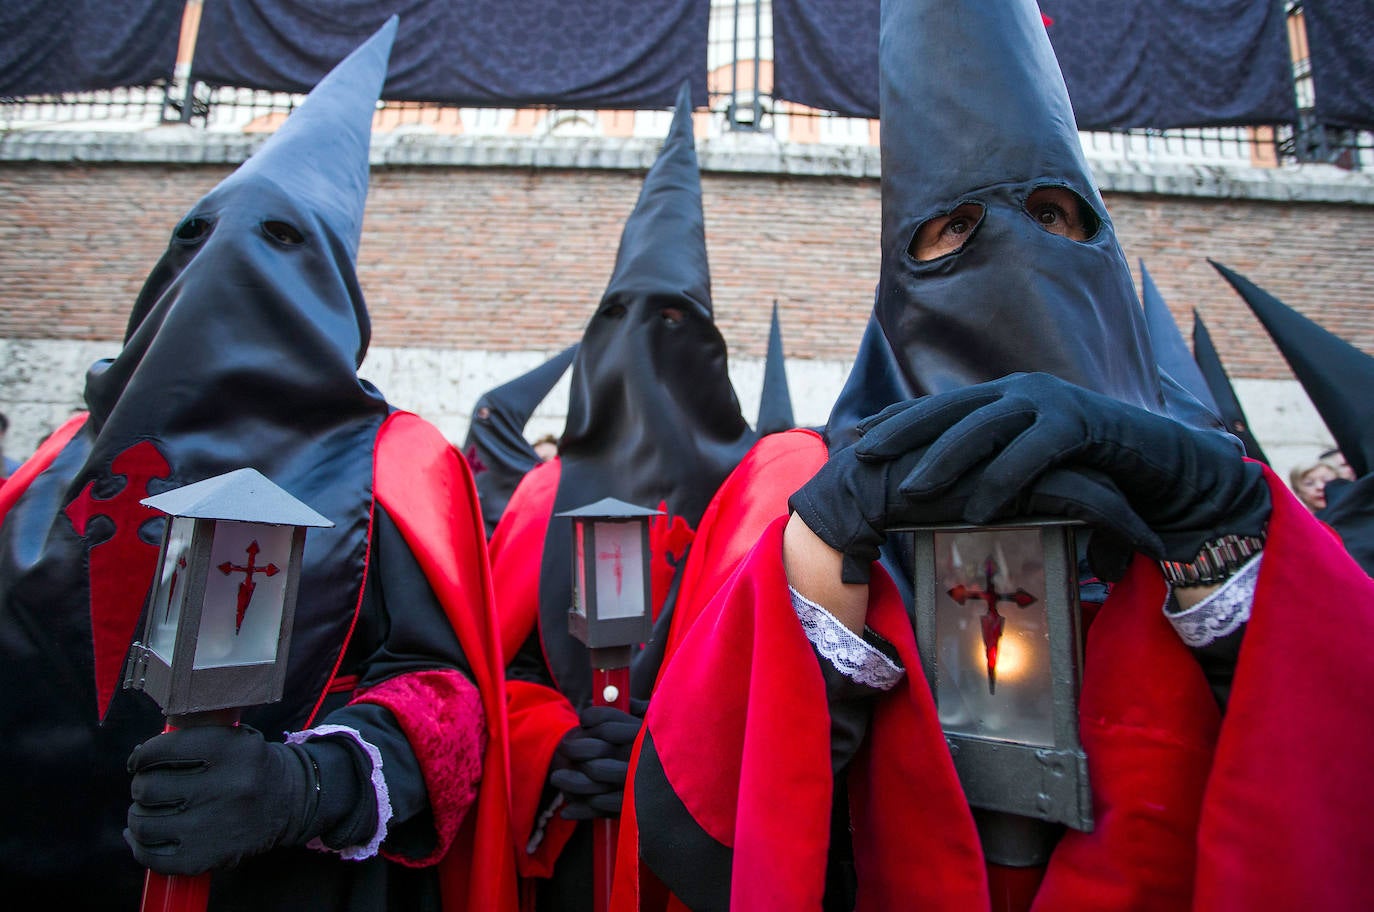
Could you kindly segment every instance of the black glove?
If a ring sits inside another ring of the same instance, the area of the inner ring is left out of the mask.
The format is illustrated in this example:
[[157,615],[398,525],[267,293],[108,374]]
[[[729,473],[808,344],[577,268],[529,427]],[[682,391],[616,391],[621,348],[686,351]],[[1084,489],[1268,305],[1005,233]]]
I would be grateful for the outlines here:
[[[135,748],[128,760],[132,799],[124,837],[139,864],[163,874],[192,875],[236,865],[242,860],[280,846],[299,846],[323,834],[332,845],[353,845],[357,830],[375,829],[375,809],[365,803],[352,747],[338,739],[320,739],[301,744],[268,743],[257,730],[247,726],[204,725],[160,734]],[[324,796],[321,781],[330,781],[330,795]],[[349,833],[325,832],[343,825]],[[335,843],[327,836],[338,836],[343,842]],[[358,813],[359,805],[371,813]]]
[[579,715],[580,724],[565,735],[556,748],[549,783],[564,794],[565,804],[559,814],[566,819],[577,820],[598,817],[618,817],[621,811],[631,749],[642,724],[640,717],[610,706],[588,706]]
[[1243,461],[1234,441],[1217,432],[1201,431],[1044,374],[1021,374],[916,401],[878,417],[855,445],[857,459],[882,464],[899,461],[914,451],[925,451],[898,486],[901,497],[921,504],[967,493],[971,476],[977,481],[962,507],[965,521],[982,524],[1016,516],[1046,513],[1084,520],[1125,546],[1159,560],[1192,561],[1204,543],[1225,534],[1262,535],[1269,516],[1270,499],[1260,466]]
[[[895,526],[956,522],[962,520],[963,504],[971,494],[971,485],[965,483],[940,500],[916,501],[903,496],[897,487],[925,453],[922,448],[887,459],[860,459],[857,442],[833,452],[815,475],[789,499],[789,506],[817,536],[843,555],[841,575],[845,583],[868,583],[872,563],[877,560],[888,529]],[[859,441],[868,428],[900,414],[911,405],[904,401],[858,424]]]

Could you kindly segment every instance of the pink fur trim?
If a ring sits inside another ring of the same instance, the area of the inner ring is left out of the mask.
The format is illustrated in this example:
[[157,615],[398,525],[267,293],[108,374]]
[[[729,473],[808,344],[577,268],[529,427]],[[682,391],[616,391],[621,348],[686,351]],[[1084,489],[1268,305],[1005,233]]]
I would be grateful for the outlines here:
[[462,673],[449,668],[400,674],[358,694],[352,702],[366,702],[386,707],[397,719],[419,763],[425,781],[434,820],[436,843],[434,850],[423,858],[399,857],[383,849],[382,855],[400,864],[419,868],[435,863],[446,853],[477,795],[487,734],[480,694],[474,684]]

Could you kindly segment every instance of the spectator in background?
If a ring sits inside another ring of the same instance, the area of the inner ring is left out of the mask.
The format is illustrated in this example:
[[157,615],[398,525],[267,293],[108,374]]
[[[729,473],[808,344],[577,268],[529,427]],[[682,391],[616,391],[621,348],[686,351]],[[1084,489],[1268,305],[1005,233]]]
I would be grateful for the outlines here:
[[7,434],[9,423],[7,416],[0,411],[0,480],[5,479],[19,467],[20,462],[4,454],[4,440]]
[[533,448],[540,458],[542,462],[547,462],[557,457],[559,452],[558,443],[558,438],[552,434],[546,434],[534,441]]
[[1356,475],[1354,470],[1349,464],[1341,450],[1336,446],[1323,451],[1319,456],[1319,460],[1331,466],[1336,471],[1339,478],[1350,481],[1356,480]]
[[1314,513],[1325,508],[1327,504],[1325,489],[1328,483],[1341,477],[1338,469],[1331,463],[1320,458],[1316,462],[1300,464],[1290,471],[1290,486],[1300,501]]

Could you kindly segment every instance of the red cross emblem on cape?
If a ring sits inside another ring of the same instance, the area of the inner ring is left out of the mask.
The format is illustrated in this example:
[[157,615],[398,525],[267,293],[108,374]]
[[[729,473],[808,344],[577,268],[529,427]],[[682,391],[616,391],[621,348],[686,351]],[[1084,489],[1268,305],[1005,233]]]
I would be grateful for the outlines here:
[[142,541],[138,529],[150,519],[160,516],[159,512],[138,502],[149,495],[148,484],[152,479],[170,477],[171,471],[168,462],[151,442],[141,441],[118,454],[111,462],[110,474],[126,480],[117,494],[107,499],[94,496],[92,481],[64,510],[77,534],[85,538],[92,519],[103,515],[114,524],[114,533],[109,538],[94,544],[87,543],[91,622],[98,714],[103,720],[111,701],[147,595],[155,576],[159,546]]

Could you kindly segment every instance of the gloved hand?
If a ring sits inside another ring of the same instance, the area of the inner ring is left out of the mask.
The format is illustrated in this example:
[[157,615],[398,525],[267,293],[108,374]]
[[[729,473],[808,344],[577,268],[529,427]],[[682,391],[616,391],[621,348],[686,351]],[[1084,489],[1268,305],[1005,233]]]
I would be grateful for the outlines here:
[[[964,483],[939,500],[915,501],[903,496],[897,487],[924,455],[924,447],[883,459],[860,459],[857,442],[833,452],[815,475],[789,499],[789,506],[822,541],[843,554],[841,573],[843,583],[869,583],[872,562],[877,561],[889,527],[962,521],[963,504],[971,494],[971,485]],[[903,401],[858,424],[859,442],[870,427],[902,414],[912,403]]]
[[568,732],[556,747],[549,783],[564,794],[565,803],[559,814],[566,819],[574,820],[620,816],[631,749],[642,724],[640,717],[610,706],[588,706],[579,715],[579,726]]
[[858,461],[909,466],[911,453],[924,451],[897,486],[900,500],[918,506],[951,498],[962,499],[962,519],[980,524],[1043,512],[1084,520],[1125,546],[1159,560],[1193,561],[1204,542],[1226,534],[1263,535],[1271,504],[1260,466],[1243,461],[1238,447],[1218,433],[1202,431],[1043,374],[1021,374],[916,401],[884,413],[866,427],[855,448]]
[[[124,836],[139,864],[164,874],[192,875],[234,866],[242,860],[280,846],[303,845],[337,822],[321,811],[321,778],[312,750],[348,750],[333,740],[296,744],[268,743],[258,731],[248,726],[205,725],[163,733],[136,747],[128,759],[132,799]],[[330,762],[330,771],[344,769],[352,776],[352,763]],[[338,783],[347,788],[357,789],[356,782]]]

